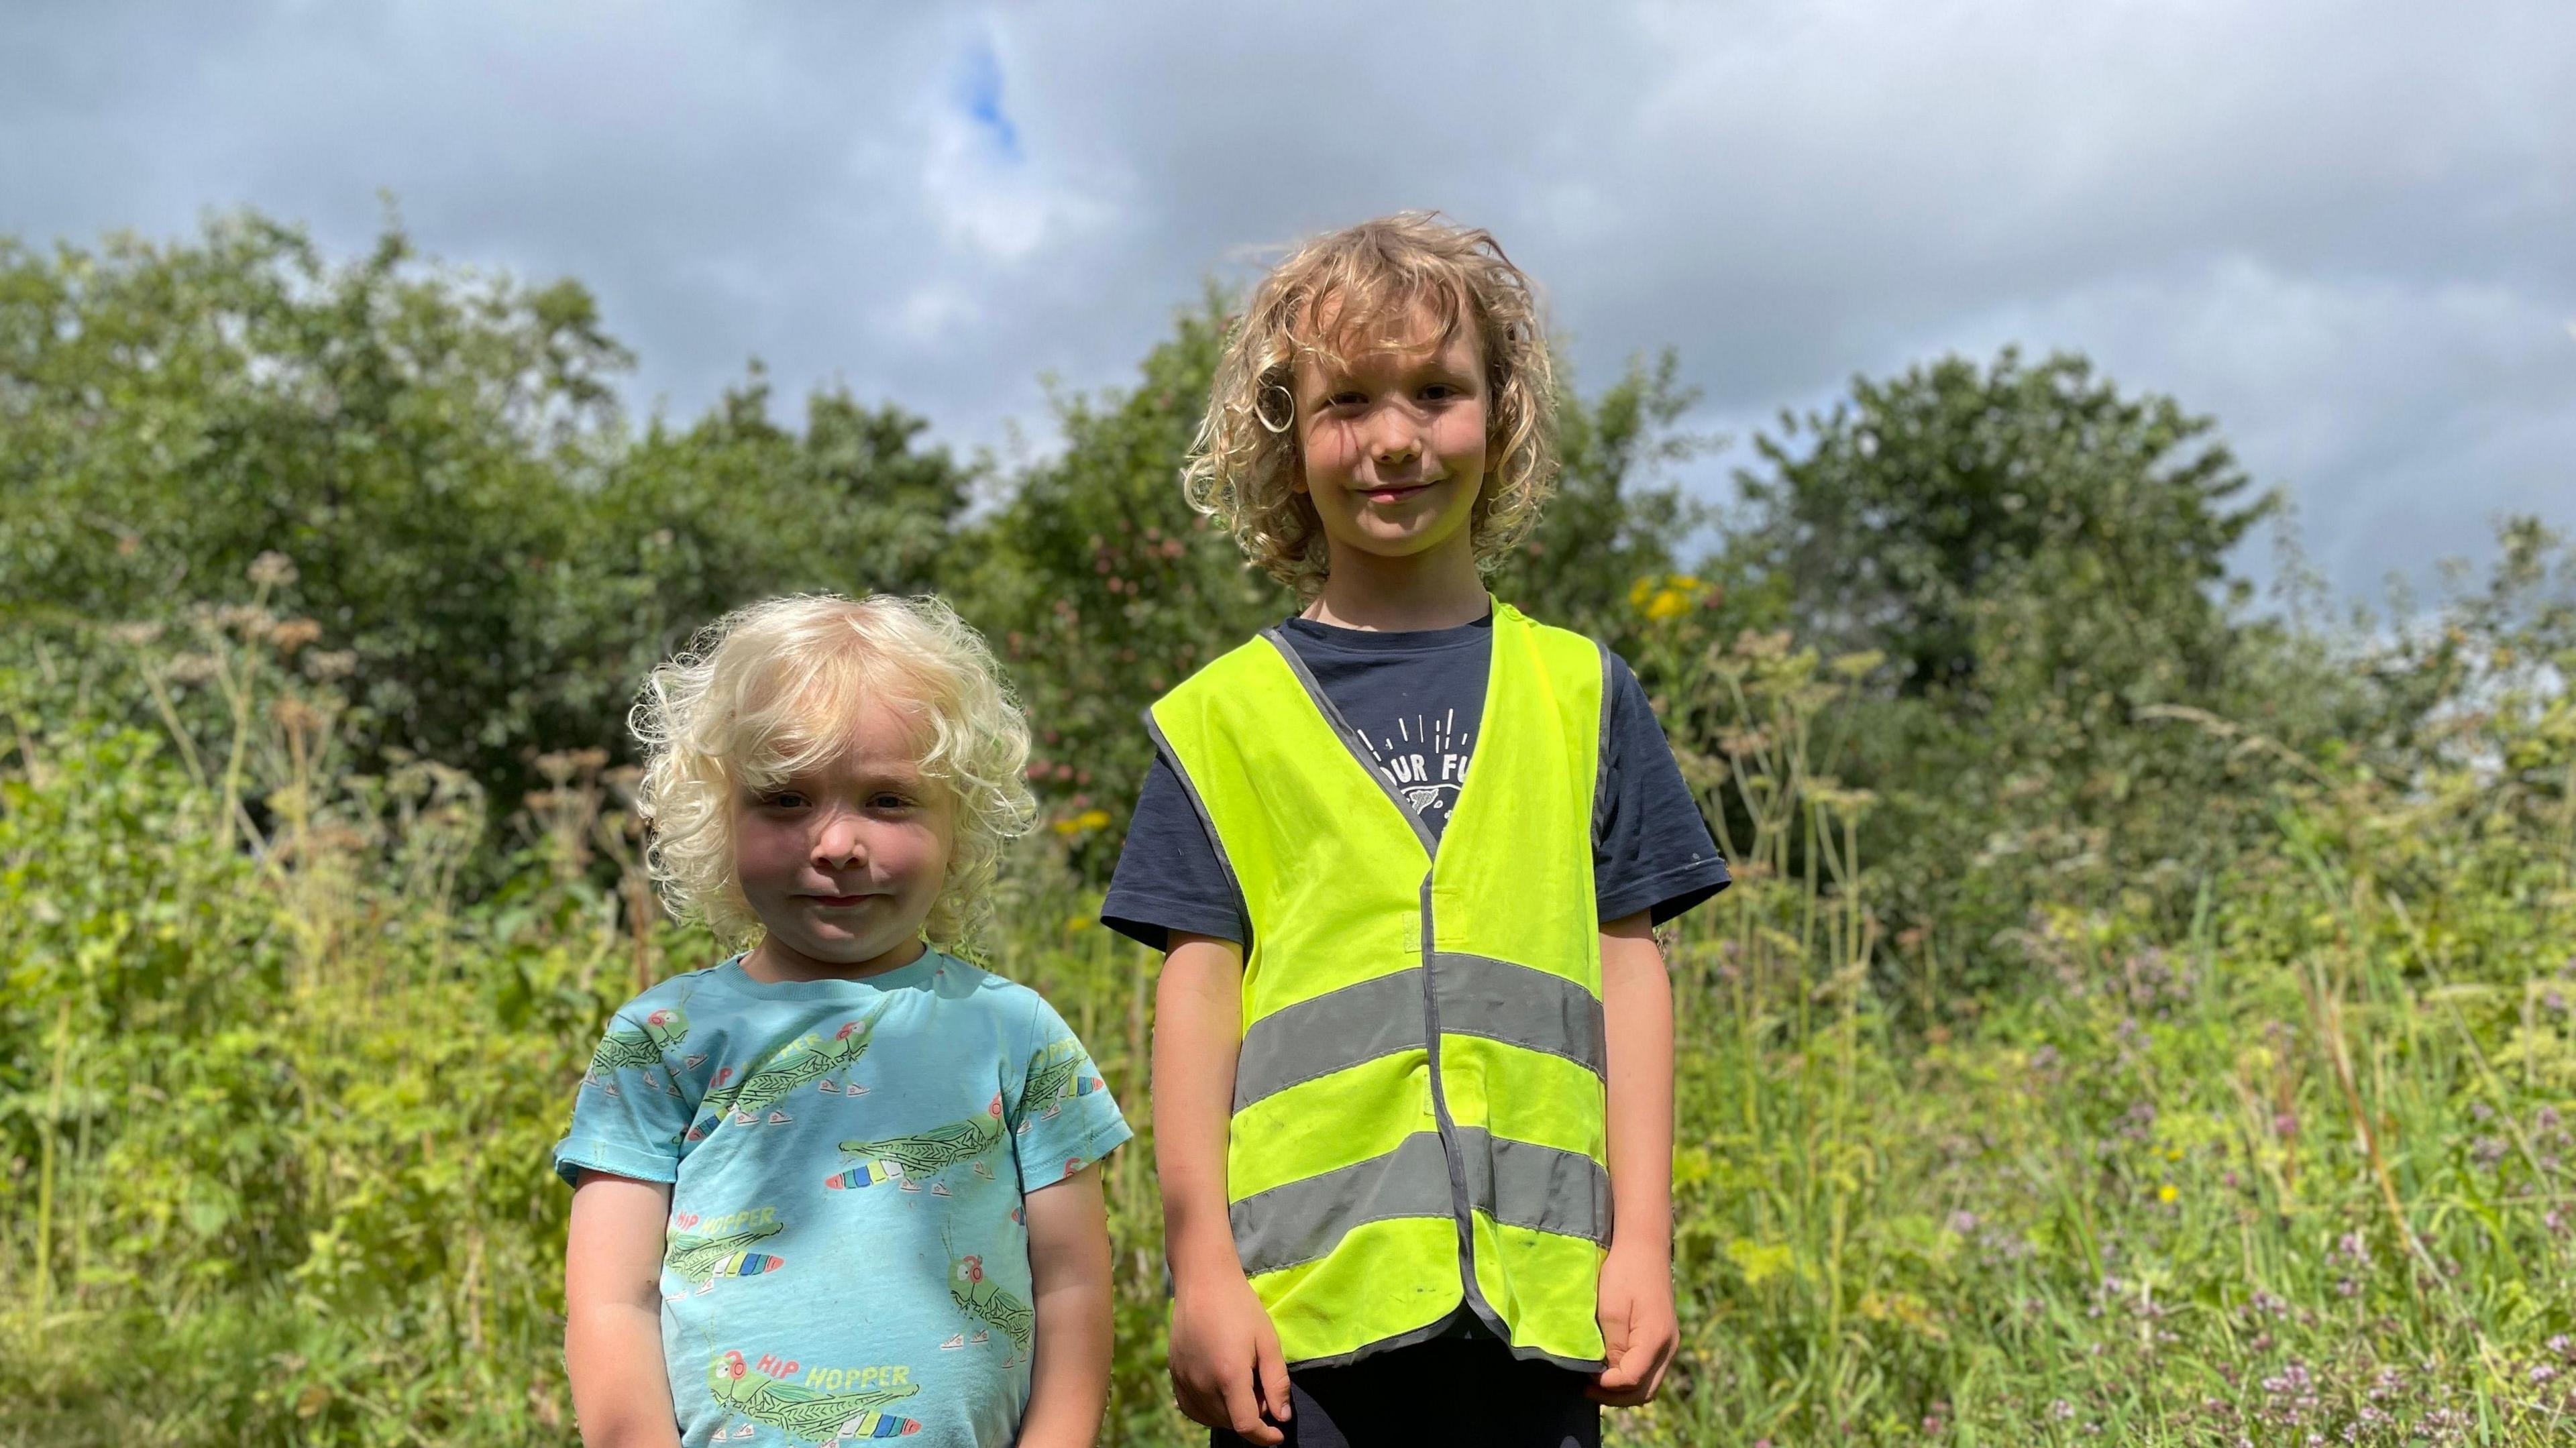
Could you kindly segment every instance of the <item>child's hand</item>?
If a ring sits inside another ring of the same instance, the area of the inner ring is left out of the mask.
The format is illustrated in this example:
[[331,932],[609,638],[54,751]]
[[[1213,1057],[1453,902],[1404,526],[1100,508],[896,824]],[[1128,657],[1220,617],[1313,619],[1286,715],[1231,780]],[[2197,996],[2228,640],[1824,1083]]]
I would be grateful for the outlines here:
[[1649,1250],[1622,1252],[1615,1242],[1603,1263],[1598,1286],[1598,1320],[1606,1345],[1608,1362],[1586,1393],[1597,1402],[1613,1406],[1636,1406],[1651,1401],[1678,1346],[1679,1332],[1671,1285],[1669,1258]]
[[1276,1329],[1247,1282],[1238,1275],[1211,1273],[1211,1280],[1184,1285],[1174,1298],[1168,1362],[1178,1405],[1187,1416],[1208,1427],[1228,1429],[1255,1444],[1282,1444],[1285,1435],[1274,1425],[1291,1417],[1288,1380]]

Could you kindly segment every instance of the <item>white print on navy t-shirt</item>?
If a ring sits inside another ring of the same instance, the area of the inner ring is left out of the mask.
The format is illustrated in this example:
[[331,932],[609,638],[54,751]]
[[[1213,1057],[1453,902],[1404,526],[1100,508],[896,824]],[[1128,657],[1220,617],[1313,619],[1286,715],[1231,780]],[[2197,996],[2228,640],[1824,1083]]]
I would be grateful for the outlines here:
[[1444,820],[1453,806],[1471,755],[1475,736],[1472,727],[1463,735],[1455,733],[1455,709],[1450,709],[1435,723],[1420,715],[1398,722],[1398,735],[1379,740],[1374,747],[1382,773],[1417,816],[1436,811]]

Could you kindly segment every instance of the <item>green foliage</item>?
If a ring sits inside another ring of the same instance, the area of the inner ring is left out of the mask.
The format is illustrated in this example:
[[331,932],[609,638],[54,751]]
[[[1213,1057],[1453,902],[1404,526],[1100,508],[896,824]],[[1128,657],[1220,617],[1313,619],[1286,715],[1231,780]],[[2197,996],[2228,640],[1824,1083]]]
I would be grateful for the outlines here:
[[2231,505],[2248,484],[2226,448],[2209,439],[2214,425],[2164,397],[2125,398],[2080,357],[2058,354],[2031,368],[2007,348],[1989,369],[1951,356],[1884,383],[1856,377],[1849,402],[1802,419],[1784,416],[1782,438],[1757,437],[1755,447],[1767,472],[1738,475],[1754,524],[1738,541],[1789,578],[1795,613],[1810,630],[1845,647],[1886,653],[1909,692],[1976,686],[1984,658],[1977,641],[1979,605],[2012,598],[2049,599],[2051,628],[2038,638],[2047,669],[2080,669],[2111,644],[2119,665],[2159,668],[2205,684],[2223,659],[2225,555],[2274,504]]
[[1492,576],[1494,590],[1537,618],[1623,647],[1634,642],[1637,614],[1628,593],[1634,582],[1672,573],[1679,562],[1676,549],[1705,518],[1705,510],[1685,498],[1663,471],[1694,456],[1711,440],[1679,431],[1679,423],[1698,395],[1678,382],[1678,356],[1668,349],[1650,366],[1634,361],[1619,381],[1588,402],[1573,400],[1559,408],[1558,439],[1561,468],[1557,489],[1532,533]]
[[642,670],[724,609],[788,589],[931,588],[970,479],[943,451],[921,449],[919,420],[830,391],[814,396],[801,437],[774,426],[758,374],[692,429],[627,432],[608,384],[629,362],[576,282],[536,288],[418,261],[402,232],[389,229],[365,259],[335,266],[299,231],[248,213],[214,221],[198,242],[156,246],[125,239],[44,258],[0,242],[0,610],[28,623],[165,617],[188,600],[223,596],[263,554],[292,561],[270,603],[315,621],[360,716],[365,752],[389,745],[462,766],[509,799],[534,780],[529,761],[546,747],[614,745]]
[[2224,717],[2303,749],[2369,729],[2401,748],[2411,715],[2391,694],[2361,686],[2316,637],[2245,617],[2243,584],[2226,576],[2226,556],[2276,505],[2270,497],[2241,502],[2248,485],[2210,423],[2165,396],[2124,394],[2079,357],[2059,355],[2030,366],[2009,348],[1987,367],[1949,357],[1884,381],[1855,379],[1850,400],[1756,440],[1760,469],[1739,474],[1749,525],[1727,541],[1719,569],[1751,585],[1748,613],[1826,647],[1878,659],[1842,732],[1816,766],[1881,797],[1878,841],[1890,935],[1914,943],[1876,968],[1913,979],[1903,997],[1935,978],[1982,988],[2015,974],[2020,962],[1996,943],[2043,901],[2107,909],[2142,902],[2175,924],[2198,881],[2270,830],[2261,802],[2242,794],[2232,741],[2151,723],[2185,717]]

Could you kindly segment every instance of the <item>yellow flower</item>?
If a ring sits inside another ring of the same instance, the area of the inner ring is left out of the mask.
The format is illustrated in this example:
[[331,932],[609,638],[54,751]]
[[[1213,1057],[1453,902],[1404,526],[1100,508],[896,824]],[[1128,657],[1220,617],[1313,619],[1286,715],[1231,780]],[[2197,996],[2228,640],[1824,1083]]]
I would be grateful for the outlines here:
[[1106,828],[1110,822],[1110,815],[1104,810],[1095,808],[1087,811],[1077,817],[1076,823],[1084,830],[1096,830]]
[[2160,1186],[2157,1193],[2159,1202],[2169,1204],[2175,1201],[2179,1196],[2178,1188],[2169,1183]]
[[1703,587],[1702,581],[1693,575],[1674,574],[1640,577],[1629,591],[1630,604],[1651,621],[1662,621],[1685,614],[1694,606]]

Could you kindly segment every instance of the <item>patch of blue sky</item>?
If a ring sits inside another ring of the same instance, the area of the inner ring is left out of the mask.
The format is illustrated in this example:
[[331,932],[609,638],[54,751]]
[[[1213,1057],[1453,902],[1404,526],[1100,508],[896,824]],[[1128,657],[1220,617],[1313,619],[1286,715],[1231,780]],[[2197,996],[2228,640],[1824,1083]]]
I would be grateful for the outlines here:
[[956,93],[961,110],[988,136],[1000,158],[1015,162],[1023,158],[1017,128],[1003,105],[1003,80],[997,58],[989,43],[980,41],[970,47],[963,60]]

